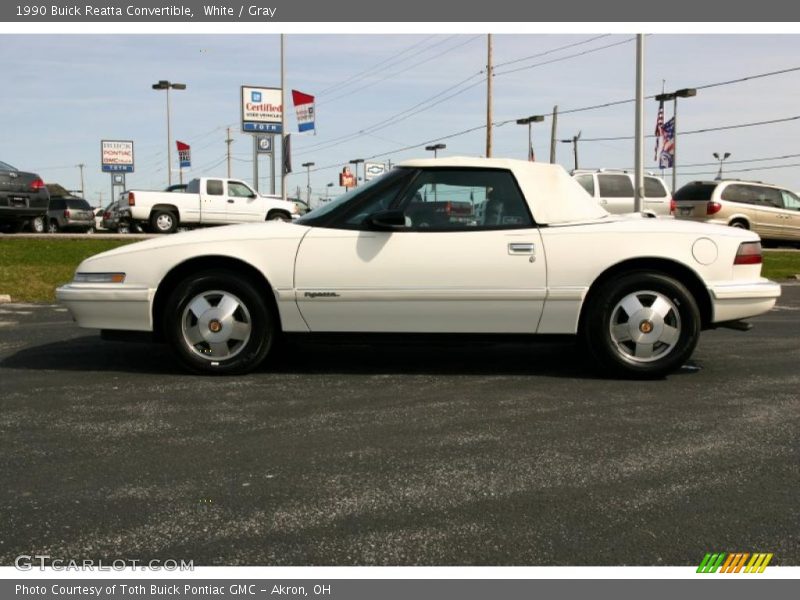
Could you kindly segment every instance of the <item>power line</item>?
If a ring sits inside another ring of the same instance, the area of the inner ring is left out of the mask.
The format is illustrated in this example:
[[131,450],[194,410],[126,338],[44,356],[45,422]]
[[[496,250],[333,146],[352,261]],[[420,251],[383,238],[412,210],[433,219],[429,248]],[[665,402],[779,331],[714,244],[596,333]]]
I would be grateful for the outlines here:
[[603,34],[588,39],[555,48],[535,54],[495,64],[495,68],[496,68],[529,60],[551,54],[559,51],[586,44],[609,36],[612,34]]

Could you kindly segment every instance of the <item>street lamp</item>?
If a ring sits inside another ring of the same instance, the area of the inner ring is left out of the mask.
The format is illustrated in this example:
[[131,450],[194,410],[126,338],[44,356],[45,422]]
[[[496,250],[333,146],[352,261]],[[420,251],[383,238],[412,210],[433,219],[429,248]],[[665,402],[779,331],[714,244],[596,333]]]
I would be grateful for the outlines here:
[[731,156],[732,153],[726,152],[721,156],[716,152],[713,153],[714,158],[719,161],[719,170],[715,180],[722,180],[723,168],[723,162]]
[[694,88],[683,88],[671,93],[663,93],[655,96],[655,100],[659,102],[673,101],[673,143],[672,176],[672,192],[674,193],[676,189],[677,143],[677,99],[693,97],[697,95],[697,90]]
[[582,131],[579,131],[578,134],[569,139],[559,140],[563,143],[570,143],[573,145],[574,163],[574,170],[578,170],[578,142],[581,136]]
[[363,163],[366,161],[363,159],[353,159],[349,161],[349,163],[354,165],[355,173],[355,186],[358,186],[358,164]]
[[330,189],[334,184],[331,182],[326,184],[325,197],[326,202],[328,201],[329,197],[329,193]]
[[172,185],[171,172],[171,140],[170,117],[170,100],[169,91],[170,89],[181,90],[186,90],[186,84],[180,83],[175,83],[165,80],[160,80],[151,86],[153,90],[166,90],[167,140],[167,161],[168,185]]
[[316,164],[313,162],[306,162],[301,165],[307,169],[307,203],[310,209],[311,196],[310,175],[310,168]]
[[426,152],[427,151],[433,151],[434,153],[434,158],[438,158],[438,151],[446,148],[446,144],[442,143],[436,143],[438,144],[429,145],[425,147]]
[[542,115],[536,115],[518,119],[515,122],[519,125],[528,125],[528,148],[527,152],[529,161],[534,161],[534,152],[532,142],[532,123],[537,122],[543,122],[545,117]]

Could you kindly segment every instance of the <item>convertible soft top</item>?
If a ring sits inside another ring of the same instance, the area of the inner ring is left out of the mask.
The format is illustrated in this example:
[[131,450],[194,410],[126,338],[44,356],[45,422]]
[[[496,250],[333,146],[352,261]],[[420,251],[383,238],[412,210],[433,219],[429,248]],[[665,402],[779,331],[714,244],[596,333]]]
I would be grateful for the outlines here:
[[420,167],[487,168],[509,170],[514,174],[529,205],[536,223],[541,225],[591,221],[609,215],[560,165],[509,159],[494,159],[463,157],[447,157],[445,158],[410,160],[400,163],[399,167]]

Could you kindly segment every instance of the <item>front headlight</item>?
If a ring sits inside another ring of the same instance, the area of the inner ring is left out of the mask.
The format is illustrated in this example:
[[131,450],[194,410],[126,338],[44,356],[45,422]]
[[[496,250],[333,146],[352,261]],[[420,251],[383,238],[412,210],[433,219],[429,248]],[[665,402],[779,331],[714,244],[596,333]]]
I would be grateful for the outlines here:
[[125,273],[81,273],[79,272],[75,274],[73,281],[76,283],[123,283],[125,280]]

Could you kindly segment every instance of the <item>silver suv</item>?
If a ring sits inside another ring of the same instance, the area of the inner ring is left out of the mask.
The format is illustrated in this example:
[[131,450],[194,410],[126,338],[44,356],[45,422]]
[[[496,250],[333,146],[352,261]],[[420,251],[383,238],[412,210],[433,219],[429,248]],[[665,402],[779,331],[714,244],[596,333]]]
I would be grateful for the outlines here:
[[676,218],[681,219],[714,223],[753,230],[766,240],[800,241],[800,197],[792,191],[781,187],[759,182],[735,180],[723,180],[721,181],[695,181],[685,185],[676,192],[674,198],[676,205]]
[[[573,178],[600,204],[609,212],[617,214],[634,212],[634,187],[633,174],[623,170],[600,169],[596,170],[580,170],[572,171]],[[672,207],[671,198],[667,187],[662,179],[651,174],[647,174],[644,178],[645,194],[643,201],[642,212],[657,216],[668,216],[672,214]]]

